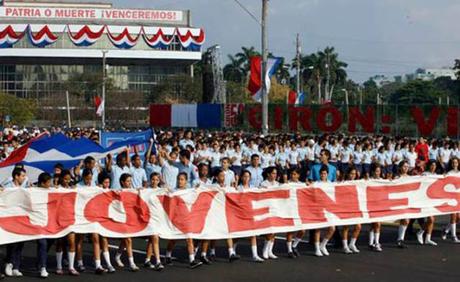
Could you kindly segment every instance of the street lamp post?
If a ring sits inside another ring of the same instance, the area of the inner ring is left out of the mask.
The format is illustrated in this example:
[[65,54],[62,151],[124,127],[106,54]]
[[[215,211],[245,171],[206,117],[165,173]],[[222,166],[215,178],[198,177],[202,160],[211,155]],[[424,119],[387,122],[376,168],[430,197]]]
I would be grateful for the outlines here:
[[261,73],[262,77],[262,134],[267,135],[269,131],[268,120],[268,95],[266,77],[267,70],[268,52],[267,24],[268,10],[268,0],[262,0],[262,19],[261,23],[262,37],[262,69]]
[[102,86],[102,101],[103,105],[102,118],[102,130],[104,130],[106,125],[105,115],[106,109],[105,110],[106,100],[106,53],[108,53],[108,50],[102,50],[102,65],[103,69]]

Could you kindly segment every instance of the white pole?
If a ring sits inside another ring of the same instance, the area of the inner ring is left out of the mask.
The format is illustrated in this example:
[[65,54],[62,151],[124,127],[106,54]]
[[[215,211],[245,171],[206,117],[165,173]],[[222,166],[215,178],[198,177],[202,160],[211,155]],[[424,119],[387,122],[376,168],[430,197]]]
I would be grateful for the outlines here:
[[300,92],[300,61],[301,51],[300,38],[299,34],[297,34],[296,41],[296,59],[297,63],[296,70],[296,90],[298,96]]
[[70,129],[72,126],[71,122],[70,109],[69,93],[70,92],[66,91],[66,100],[67,110],[68,126]]
[[102,89],[102,101],[103,105],[102,120],[102,130],[104,130],[106,126],[106,121],[105,117],[106,109],[106,68],[106,53],[108,52],[107,50],[103,50],[102,52],[103,56],[102,60],[103,70]]
[[267,68],[268,54],[268,46],[267,29],[267,25],[266,23],[268,15],[268,0],[262,0],[262,23],[261,21],[262,36],[262,84],[262,131],[264,135],[267,135],[269,131],[268,120],[268,95],[266,79]]

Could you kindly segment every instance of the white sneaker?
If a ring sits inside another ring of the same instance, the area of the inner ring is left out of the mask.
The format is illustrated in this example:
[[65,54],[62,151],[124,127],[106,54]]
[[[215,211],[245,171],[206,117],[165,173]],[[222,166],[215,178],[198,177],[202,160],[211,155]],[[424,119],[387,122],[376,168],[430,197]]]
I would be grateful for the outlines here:
[[456,237],[453,237],[453,242],[456,243],[460,243],[460,239],[459,241],[458,237],[454,236]]
[[373,246],[373,250],[377,252],[381,252],[384,250],[382,249],[380,244],[376,244]]
[[423,245],[424,244],[423,239],[423,237],[424,231],[420,230],[422,231],[418,231],[416,234],[417,240],[420,245]]
[[270,259],[278,259],[278,257],[272,253],[269,253],[268,256]]
[[343,248],[343,252],[346,254],[352,254],[353,253],[348,246],[344,246]]
[[443,239],[441,240],[446,240],[447,238],[448,233],[449,235],[449,229],[444,229],[442,232],[441,238]]
[[12,276],[15,277],[22,277],[23,275],[19,270],[15,269],[13,269],[12,272]]
[[425,240],[425,245],[433,246],[437,246],[438,244],[435,242],[431,240]]
[[360,253],[359,249],[355,246],[357,245],[351,244],[348,246],[351,251],[356,254]]
[[320,246],[320,250],[323,255],[328,256],[330,255],[326,247],[327,246]]
[[115,262],[118,267],[123,268],[124,266],[123,262],[121,260],[121,256],[116,255],[115,258]]
[[13,270],[13,264],[11,263],[7,263],[5,266],[5,272],[4,270],[5,275],[9,277],[13,276],[12,272]]
[[315,256],[320,257],[324,256],[323,255],[323,254],[320,249],[316,249],[315,254]]
[[46,278],[50,275],[49,274],[46,269],[45,267],[42,267],[40,271],[40,277],[42,278]]
[[264,259],[263,259],[258,256],[255,256],[252,258],[253,262],[259,263],[263,263],[264,261]]

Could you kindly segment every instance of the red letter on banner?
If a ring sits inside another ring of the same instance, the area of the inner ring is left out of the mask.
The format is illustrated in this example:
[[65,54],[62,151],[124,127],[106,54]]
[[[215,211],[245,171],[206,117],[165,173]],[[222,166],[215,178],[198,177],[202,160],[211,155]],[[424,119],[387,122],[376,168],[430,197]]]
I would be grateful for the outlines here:
[[261,106],[255,106],[251,108],[250,108],[248,112],[248,116],[249,124],[253,129],[260,129],[262,128],[261,115],[262,110]]
[[362,127],[364,132],[369,133],[373,133],[375,130],[375,111],[374,107],[368,106],[366,110],[366,113],[363,114],[358,107],[350,107],[349,110],[350,111],[349,115],[349,129],[348,129],[350,133],[355,133],[357,130],[357,124],[359,123]]
[[58,233],[75,223],[75,207],[76,193],[49,193],[48,198],[47,209],[48,221],[46,226],[33,225],[30,221],[30,217],[26,215],[20,216],[0,217],[0,227],[1,228],[8,232],[23,235],[52,235]]
[[[134,233],[139,232],[145,229],[149,222],[150,216],[149,206],[137,194],[130,192],[119,192],[111,191],[109,192],[101,193],[90,200],[87,204],[84,211],[84,215],[87,220],[93,222],[97,222],[107,229],[111,231],[124,234],[129,233]],[[120,201],[123,205],[126,215],[126,222],[117,222],[109,217],[109,208],[113,201]]]
[[408,204],[408,198],[396,199],[390,199],[390,194],[394,194],[407,192],[419,190],[420,183],[410,183],[408,184],[395,185],[387,186],[375,186],[367,187],[367,205],[370,217],[372,218],[396,215],[410,213],[417,214],[415,213],[420,213],[421,210],[417,208],[406,208]]
[[345,186],[335,186],[335,201],[330,198],[322,189],[316,188],[297,189],[298,207],[298,211],[303,224],[328,222],[325,216],[325,211],[332,213],[341,219],[345,219],[358,218],[362,217],[362,213],[359,207],[359,201],[356,186],[352,185]]
[[[456,205],[449,205],[447,202],[439,206],[436,206],[437,209],[442,212],[458,212],[460,209],[460,193],[457,192],[460,188],[460,178],[456,177],[446,177],[446,178],[438,180],[432,184],[430,186],[427,191],[427,196],[432,199],[438,199],[455,200]],[[445,190],[447,185],[451,185],[455,187],[456,191],[449,192]]]
[[291,106],[288,108],[289,116],[289,127],[291,131],[297,131],[298,129],[298,125],[299,121],[302,127],[304,131],[312,131],[312,129],[310,123],[310,117],[312,116],[312,112],[309,108],[305,107],[299,107]]
[[256,216],[270,215],[270,210],[269,206],[256,209],[253,208],[253,202],[275,199],[288,200],[290,197],[290,191],[286,190],[280,190],[278,191],[269,191],[261,193],[230,193],[226,194],[226,215],[229,232],[236,232],[261,229],[272,227],[293,226],[294,224],[293,219],[289,218],[273,217],[266,217],[256,221]]
[[[340,127],[342,123],[342,116],[340,112],[337,108],[331,106],[327,106],[320,109],[317,115],[316,122],[317,120],[317,125],[320,130],[324,132],[333,132],[337,131]],[[327,116],[330,114],[331,116],[331,122],[329,125],[327,121]]]
[[189,210],[184,200],[178,196],[168,197],[170,196],[158,196],[159,199],[163,207],[169,218],[175,227],[185,234],[188,233],[200,233],[203,231],[207,216],[214,198],[217,192],[203,192],[198,194],[198,197]]
[[458,134],[459,128],[459,112],[458,108],[449,107],[448,109],[447,120],[447,131],[449,136],[457,136]]
[[426,136],[431,135],[432,131],[433,131],[437,121],[439,119],[440,113],[440,109],[437,107],[432,107],[432,108],[429,119],[426,122],[425,120],[423,111],[419,108],[418,107],[414,107],[411,109],[411,113],[417,125],[417,127],[421,135]]

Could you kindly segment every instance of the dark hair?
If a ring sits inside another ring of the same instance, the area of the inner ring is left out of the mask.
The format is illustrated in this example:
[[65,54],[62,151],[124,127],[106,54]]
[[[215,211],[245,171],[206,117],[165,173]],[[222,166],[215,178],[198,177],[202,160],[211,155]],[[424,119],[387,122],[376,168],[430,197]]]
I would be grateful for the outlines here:
[[218,175],[222,172],[224,172],[224,170],[220,168],[219,168],[215,170],[213,174],[213,175],[216,179]]
[[59,163],[57,163],[54,165],[54,169],[57,169],[64,170],[64,168],[63,164]]
[[270,167],[268,167],[264,170],[263,175],[264,179],[267,179],[269,174],[274,173],[272,172],[277,171],[277,168],[272,166]]
[[127,173],[123,173],[120,177],[120,180],[119,181],[121,186],[123,185],[121,184],[127,180],[127,179],[132,177],[131,175]]
[[160,174],[158,172],[154,172],[150,174],[150,179],[151,179],[155,176],[160,176]]
[[83,169],[82,176],[82,178],[86,177],[90,175],[92,176],[93,174],[92,170],[88,168],[84,168],[86,169]]
[[329,169],[327,165],[322,165],[319,171],[320,174],[325,171],[327,173],[329,173]]
[[251,160],[256,159],[254,158],[259,158],[261,157],[257,154],[253,154],[252,156],[251,154]]
[[111,182],[111,178],[109,174],[105,172],[104,173],[100,173],[98,176],[98,182],[100,185],[106,180],[104,179],[109,179]]
[[16,167],[15,167],[12,172],[12,178],[14,179],[16,177],[21,175],[21,173],[26,173],[25,169],[24,168]]
[[325,154],[327,156],[328,160],[330,160],[331,154],[329,150],[327,149],[322,149],[320,152],[320,154]]
[[63,170],[62,170],[59,176],[59,178],[58,183],[62,186],[64,179],[65,176],[70,175],[71,177],[71,173],[70,170],[65,169]]
[[185,159],[190,160],[191,156],[191,154],[189,150],[184,149],[179,152],[179,156],[182,157],[187,158]]
[[83,160],[84,164],[88,164],[92,162],[93,161],[95,161],[95,158],[91,156],[87,156],[84,160],[84,162]]
[[132,158],[131,159],[133,160],[137,158],[140,158],[140,155],[138,154],[134,154]]
[[358,178],[358,173],[357,168],[353,165],[349,167],[346,173],[346,180],[350,180],[350,177],[351,173],[353,170],[356,171],[357,175],[356,174],[356,178]]
[[50,174],[46,172],[42,173],[41,173],[38,178],[38,186],[41,186],[48,181],[50,181],[52,178]]
[[184,172],[180,172],[177,177],[178,180],[180,176],[184,176],[187,181],[188,179],[188,174]]

